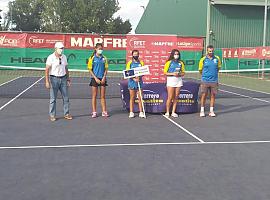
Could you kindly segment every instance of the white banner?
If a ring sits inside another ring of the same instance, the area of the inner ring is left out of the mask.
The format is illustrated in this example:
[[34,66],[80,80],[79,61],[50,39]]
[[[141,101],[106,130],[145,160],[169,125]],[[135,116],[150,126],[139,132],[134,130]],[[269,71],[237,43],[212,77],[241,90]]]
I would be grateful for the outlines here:
[[124,79],[126,79],[136,77],[145,75],[149,75],[150,74],[149,67],[150,66],[145,65],[147,66],[138,67],[131,69],[127,70],[123,70]]

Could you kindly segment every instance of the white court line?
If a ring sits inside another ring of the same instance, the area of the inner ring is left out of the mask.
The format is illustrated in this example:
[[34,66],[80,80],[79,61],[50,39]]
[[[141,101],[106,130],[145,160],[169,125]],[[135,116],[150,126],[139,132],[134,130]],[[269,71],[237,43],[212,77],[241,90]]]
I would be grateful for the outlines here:
[[[230,87],[239,89],[246,90],[254,92],[256,92],[264,94],[269,94],[270,96],[270,93],[262,91],[249,89],[248,88],[240,87],[232,85],[221,83],[218,84],[221,85],[222,85]],[[189,78],[192,79],[199,81],[198,80],[200,81],[200,79],[193,78]]]
[[123,147],[142,146],[157,146],[182,145],[202,145],[221,144],[266,144],[270,143],[270,141],[223,141],[219,142],[189,142],[169,143],[130,143],[108,144],[88,144],[68,145],[58,145],[38,146],[12,146],[0,147],[0,150],[22,149],[35,149],[54,148],[72,148],[91,147]]
[[228,86],[231,87],[239,89],[248,90],[249,91],[256,92],[264,94],[266,94],[270,95],[270,93],[256,90],[254,90],[242,87],[239,87],[227,84],[220,83],[220,85]]
[[171,122],[184,131],[191,136],[197,140],[201,143],[206,143],[204,141],[189,131],[183,127],[182,126],[171,119],[167,117],[164,115],[162,115],[162,116]]
[[0,83],[0,87],[13,81],[18,79],[22,77],[23,76],[18,76],[20,77],[17,77],[8,81],[1,84]]
[[24,93],[34,86],[34,85],[44,78],[45,77],[41,77],[40,79],[35,82],[31,85],[16,96],[8,102],[1,107],[0,106],[0,111],[4,109],[4,108],[15,100],[19,97]]
[[263,102],[270,103],[270,101],[264,100],[265,99],[256,98],[249,96],[237,93],[225,90],[219,89],[219,91],[232,94],[243,97],[255,100]]

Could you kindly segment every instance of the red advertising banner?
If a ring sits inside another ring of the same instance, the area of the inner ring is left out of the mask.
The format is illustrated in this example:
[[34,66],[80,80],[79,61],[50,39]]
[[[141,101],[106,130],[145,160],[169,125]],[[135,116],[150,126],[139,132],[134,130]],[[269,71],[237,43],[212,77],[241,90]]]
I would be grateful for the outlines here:
[[149,66],[151,76],[144,76],[144,83],[156,83],[165,82],[166,78],[163,72],[164,66],[167,60],[172,49],[177,48],[176,44],[177,44],[177,36],[161,35],[127,35],[127,63],[132,57],[131,52],[135,49],[139,50],[140,54],[140,58],[145,64]]
[[223,59],[224,58],[234,58],[257,59],[270,59],[270,47],[248,47],[244,48],[222,48]]
[[259,59],[260,55],[260,48],[258,47],[250,47],[246,48],[239,48],[239,58],[255,59]]
[[104,47],[104,49],[109,50],[125,50],[127,45],[127,42],[126,35],[102,35],[82,34],[67,34],[69,35],[65,35],[65,44],[66,48],[73,49],[93,49],[96,43],[102,43]]
[[63,34],[52,34],[36,33],[38,34],[32,33],[28,33],[27,36],[26,43],[26,47],[29,48],[54,48],[54,44],[57,42],[63,42],[64,44],[65,39],[65,35]]
[[16,33],[0,32],[0,48],[24,48],[25,46],[26,41],[27,33]]
[[270,47],[269,46],[267,47],[260,47],[259,56],[260,54],[260,59],[270,59]]
[[180,51],[184,50],[199,51],[203,50],[204,46],[204,40],[203,38],[199,38],[183,37],[179,37],[178,35],[177,40],[177,47]]
[[239,49],[237,48],[223,48],[222,50],[223,58],[239,58]]

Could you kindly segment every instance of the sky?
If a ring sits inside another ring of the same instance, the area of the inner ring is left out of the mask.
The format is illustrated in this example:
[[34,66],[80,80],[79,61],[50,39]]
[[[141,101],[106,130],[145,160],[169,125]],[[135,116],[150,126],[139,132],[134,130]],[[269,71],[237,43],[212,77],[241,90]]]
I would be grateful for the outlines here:
[[[138,24],[143,13],[149,1],[150,0],[118,0],[119,2],[120,10],[116,13],[115,13],[114,17],[116,17],[120,16],[123,20],[128,20],[129,18],[131,25],[132,23],[132,29],[131,33],[135,33],[134,32]],[[7,12],[8,8],[8,2],[11,0],[0,0],[0,9],[4,11],[5,12]],[[142,7],[140,6],[144,6],[144,8]]]
[[[124,20],[125,20],[129,19],[131,24],[132,24],[132,33],[134,33],[136,27],[139,22],[142,15],[143,15],[144,9],[147,5],[149,1],[150,0],[117,0],[119,1],[120,9],[116,14],[115,12],[115,16],[119,16]],[[140,6],[144,6],[144,8],[142,7]]]

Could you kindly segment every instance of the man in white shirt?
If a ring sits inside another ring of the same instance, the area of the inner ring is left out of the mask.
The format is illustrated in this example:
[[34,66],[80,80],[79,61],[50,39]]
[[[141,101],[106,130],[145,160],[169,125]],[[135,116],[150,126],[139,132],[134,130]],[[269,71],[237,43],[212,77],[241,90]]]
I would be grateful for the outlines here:
[[56,42],[55,45],[55,52],[52,54],[48,56],[46,63],[45,76],[45,80],[46,88],[51,90],[50,91],[50,104],[49,109],[50,121],[56,121],[56,102],[58,90],[60,90],[62,97],[63,100],[64,118],[68,120],[72,120],[72,116],[69,113],[69,103],[68,90],[68,86],[70,86],[69,72],[67,66],[68,65],[66,56],[63,54],[64,46],[62,42]]

